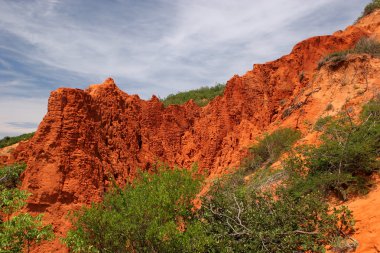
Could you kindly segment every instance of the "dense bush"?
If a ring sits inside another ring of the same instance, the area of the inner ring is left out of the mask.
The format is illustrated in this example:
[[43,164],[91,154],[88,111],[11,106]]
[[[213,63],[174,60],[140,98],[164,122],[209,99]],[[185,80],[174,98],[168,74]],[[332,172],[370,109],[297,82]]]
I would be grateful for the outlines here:
[[23,164],[15,164],[1,168],[0,169],[0,252],[18,253],[24,251],[29,252],[31,246],[46,240],[52,239],[54,234],[51,225],[44,226],[41,221],[42,217],[41,215],[35,217],[26,213],[12,216],[10,215],[17,211],[25,205],[25,201],[30,194],[27,192],[16,188],[19,183],[19,176],[24,170],[26,166]]
[[213,237],[212,246],[213,252],[304,252],[308,251],[315,252],[324,252],[325,246],[328,245],[338,237],[344,240],[343,233],[349,234],[353,228],[353,222],[351,212],[345,208],[329,210],[327,203],[315,193],[304,194],[301,198],[296,197],[285,188],[280,188],[274,193],[267,191],[259,191],[244,185],[237,185],[230,179],[226,179],[215,185],[210,192],[210,196],[204,199],[202,216],[208,234]]
[[172,94],[168,95],[165,99],[162,99],[162,103],[163,102],[165,107],[174,104],[180,105],[185,103],[191,99],[193,99],[195,103],[199,106],[204,106],[206,105],[217,96],[223,94],[225,88],[225,84],[218,84],[218,85],[211,87],[202,87],[198,89],[188,91],[184,92],[180,92],[176,94]]
[[[380,169],[380,163],[378,159],[380,152],[380,99],[376,98],[364,106],[361,115],[361,122],[357,124],[348,111],[342,113],[335,118],[323,118],[317,122],[318,130],[323,131],[321,138],[322,143],[319,147],[311,146],[305,147],[300,151],[304,159],[294,156],[290,157],[285,164],[285,167],[291,175],[290,177],[293,181],[293,193],[300,195],[314,191],[318,191],[326,196],[332,193],[343,200],[346,200],[350,194],[358,194],[367,193],[372,184],[371,175]],[[302,178],[298,175],[306,175]]]
[[372,2],[367,5],[366,5],[365,9],[364,9],[362,14],[358,19],[358,20],[374,12],[375,10],[380,9],[380,0],[372,0]]
[[11,137],[7,136],[0,140],[0,148],[6,147],[12,145],[21,141],[27,140],[33,137],[34,133],[35,132],[31,133],[23,134],[19,136]]
[[356,44],[354,48],[347,50],[335,52],[329,54],[321,59],[318,64],[318,69],[319,69],[327,63],[331,63],[331,67],[338,66],[339,66],[340,63],[344,62],[349,54],[369,54],[375,57],[380,57],[380,43],[376,40],[364,37],[363,36]]
[[116,189],[108,194],[102,203],[95,204],[71,215],[74,227],[68,234],[64,241],[73,252],[204,252],[207,239],[204,235],[202,223],[196,219],[192,210],[193,206],[192,202],[200,190],[201,181],[189,171],[177,169],[172,170],[164,169],[155,174],[143,173],[136,179],[132,185],[128,185],[123,189]]

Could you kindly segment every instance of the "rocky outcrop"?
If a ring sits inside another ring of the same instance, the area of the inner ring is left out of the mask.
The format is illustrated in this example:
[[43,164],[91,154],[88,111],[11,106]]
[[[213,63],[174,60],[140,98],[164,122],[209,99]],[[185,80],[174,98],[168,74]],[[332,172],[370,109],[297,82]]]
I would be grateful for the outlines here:
[[[158,161],[187,168],[197,162],[199,170],[209,175],[216,175],[224,173],[230,168],[238,166],[247,149],[261,133],[282,126],[299,127],[306,135],[310,129],[310,125],[322,115],[335,112],[348,105],[359,105],[370,98],[379,86],[379,82],[376,76],[380,70],[379,61],[368,56],[354,56],[349,58],[346,64],[331,72],[327,66],[316,71],[318,60],[327,53],[350,48],[363,36],[379,36],[379,25],[380,13],[376,12],[353,26],[329,36],[321,36],[308,39],[296,45],[290,54],[275,61],[264,64],[257,64],[243,76],[234,76],[228,82],[223,96],[218,97],[205,107],[201,108],[191,101],[181,106],[173,105],[165,108],[156,96],[145,102],[136,95],[130,95],[120,90],[110,77],[103,84],[92,85],[85,90],[62,88],[52,92],[48,104],[48,111],[31,141],[18,146],[11,160],[26,160],[28,167],[23,176],[23,188],[27,189],[33,194],[29,200],[28,211],[37,213],[44,212],[46,221],[54,223],[57,235],[63,234],[69,225],[65,217],[67,211],[93,201],[99,201],[109,185],[110,178],[114,178],[118,184],[122,185],[131,180],[139,169],[152,170]],[[43,245],[39,252],[65,252],[64,248],[57,241],[52,244]],[[336,110],[325,112],[326,104],[333,103]],[[339,82],[348,77],[348,83],[343,85]],[[364,90],[360,95],[358,89]]]

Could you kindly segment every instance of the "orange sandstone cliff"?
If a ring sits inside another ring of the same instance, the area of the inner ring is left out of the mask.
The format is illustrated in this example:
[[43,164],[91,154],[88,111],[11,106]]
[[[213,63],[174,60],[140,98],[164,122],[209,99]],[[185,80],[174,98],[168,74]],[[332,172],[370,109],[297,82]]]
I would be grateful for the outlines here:
[[[70,225],[66,218],[67,212],[91,201],[99,201],[107,189],[110,175],[121,185],[132,179],[138,169],[149,170],[159,161],[187,168],[198,162],[199,170],[211,176],[222,174],[237,166],[248,148],[261,133],[283,126],[298,128],[305,134],[304,141],[313,141],[312,125],[320,116],[333,115],[343,108],[352,107],[354,111],[380,91],[380,60],[367,55],[352,55],[340,66],[325,66],[317,71],[317,65],[322,56],[335,51],[351,48],[363,35],[380,39],[380,12],[375,12],[347,29],[328,36],[313,37],[297,44],[289,55],[265,64],[257,64],[243,76],[234,76],[228,81],[224,94],[202,109],[191,101],[181,106],[173,105],[165,108],[155,95],[148,102],[135,95],[130,95],[120,90],[110,77],[103,84],[91,85],[86,90],[62,88],[52,92],[48,104],[48,110],[35,135],[29,142],[20,144],[8,161],[23,160],[27,162],[27,169],[23,175],[22,187],[33,193],[28,202],[27,210],[33,213],[45,213],[45,221],[53,224],[57,236],[62,236]],[[40,246],[35,252],[67,252],[57,240]],[[333,110],[325,110],[328,104],[332,105]]]

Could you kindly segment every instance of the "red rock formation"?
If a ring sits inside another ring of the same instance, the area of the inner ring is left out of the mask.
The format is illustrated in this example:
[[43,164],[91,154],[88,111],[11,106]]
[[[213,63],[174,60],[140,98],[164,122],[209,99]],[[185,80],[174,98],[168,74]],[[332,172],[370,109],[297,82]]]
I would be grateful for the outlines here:
[[[110,175],[121,185],[131,179],[138,169],[149,170],[157,161],[161,161],[189,168],[194,162],[198,163],[200,170],[210,174],[219,174],[230,168],[238,165],[247,148],[260,133],[274,128],[281,124],[300,128],[307,132],[305,127],[300,126],[299,121],[308,119],[315,120],[324,112],[325,105],[318,104],[326,98],[316,95],[314,99],[309,99],[308,90],[312,94],[321,90],[326,94],[335,93],[330,84],[329,73],[325,68],[317,72],[316,67],[320,58],[327,53],[352,47],[362,35],[379,36],[378,25],[367,25],[380,21],[380,13],[376,12],[356,25],[330,36],[321,36],[308,39],[296,45],[290,54],[272,62],[254,65],[254,69],[241,76],[235,76],[229,80],[223,96],[217,98],[204,108],[200,108],[191,101],[182,106],[171,106],[164,108],[161,102],[154,96],[148,101],[141,100],[138,96],[125,93],[119,89],[110,77],[103,84],[90,86],[87,90],[61,88],[52,92],[49,100],[48,111],[31,142],[18,146],[13,159],[26,159],[28,167],[23,176],[23,188],[27,189],[33,194],[29,201],[28,210],[32,212],[45,212],[46,221],[52,222],[58,235],[64,234],[69,224],[65,218],[66,212],[83,204],[100,200],[107,188]],[[352,58],[352,65],[360,68],[361,64],[370,64],[369,73],[373,75],[379,69],[373,59]],[[62,245],[57,242],[40,247],[38,252],[66,252]],[[364,77],[359,73],[357,85],[364,85]],[[317,78],[322,88],[314,90]],[[370,97],[368,88],[363,94],[366,100]],[[300,110],[301,105],[310,109]],[[284,112],[290,109],[288,118]],[[348,93],[341,98],[348,99]]]

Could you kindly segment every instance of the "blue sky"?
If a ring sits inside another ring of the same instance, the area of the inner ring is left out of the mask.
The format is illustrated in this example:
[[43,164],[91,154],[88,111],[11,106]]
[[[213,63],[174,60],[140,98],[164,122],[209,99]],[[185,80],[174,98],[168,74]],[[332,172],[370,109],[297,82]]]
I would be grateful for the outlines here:
[[321,0],[315,1],[293,0],[121,0],[0,0],[0,137],[34,131],[46,112],[47,102],[50,92],[60,87],[85,88],[92,83],[100,83],[109,76],[113,77],[120,88],[130,94],[137,94],[147,100],[154,94],[164,97],[171,93],[219,83],[224,83],[235,74],[244,74],[255,63],[261,63],[275,59],[290,52],[295,43],[312,36],[329,34],[353,23],[369,0]]

